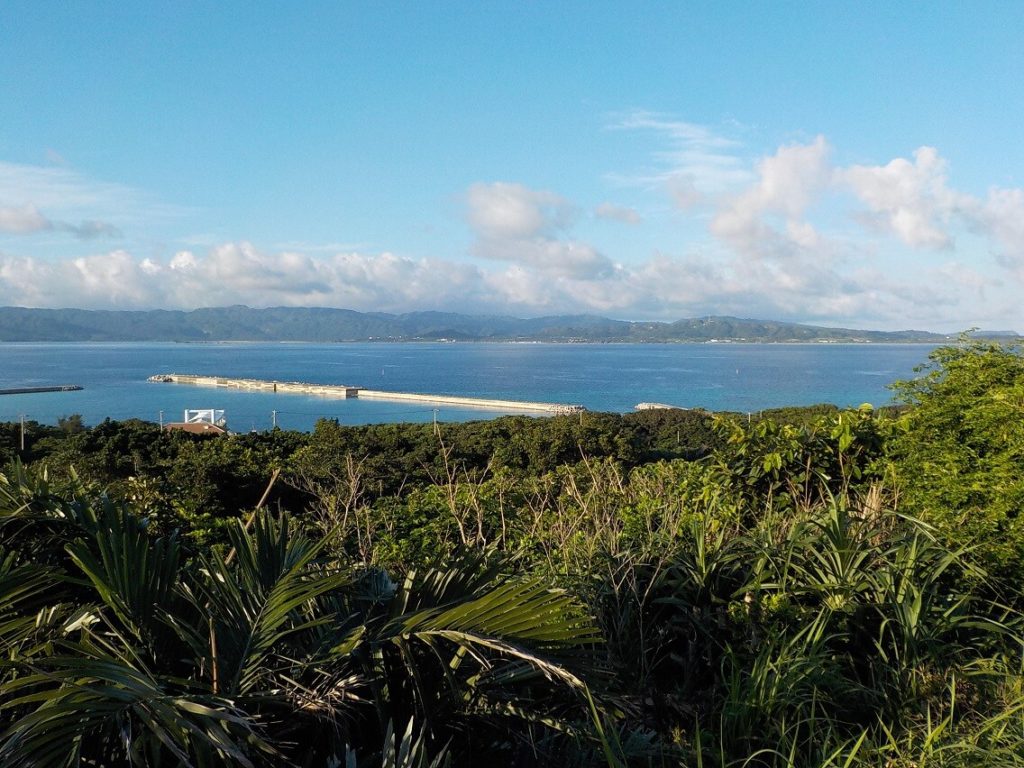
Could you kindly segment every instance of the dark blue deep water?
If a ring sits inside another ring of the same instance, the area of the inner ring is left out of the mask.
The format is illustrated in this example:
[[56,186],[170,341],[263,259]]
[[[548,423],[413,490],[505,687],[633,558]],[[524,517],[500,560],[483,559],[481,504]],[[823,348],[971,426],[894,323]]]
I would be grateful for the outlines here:
[[[15,421],[21,416],[51,424],[61,416],[78,412],[87,423],[135,417],[156,421],[162,409],[166,420],[178,420],[184,408],[224,408],[230,427],[237,431],[268,428],[275,409],[280,427],[309,430],[319,417],[337,418],[343,424],[432,420],[435,411],[428,405],[362,400],[338,400],[307,396],[253,393],[146,382],[149,375],[172,372],[352,385],[401,391],[582,404],[591,410],[627,412],[639,401],[745,412],[780,406],[832,403],[842,406],[881,405],[891,402],[890,382],[913,375],[913,367],[925,362],[932,345],[834,344],[574,344],[422,343],[282,344],[68,343],[0,343],[0,388],[76,384],[85,388],[79,392],[0,396],[0,421]],[[494,417],[498,412],[439,406],[437,419],[451,421]]]

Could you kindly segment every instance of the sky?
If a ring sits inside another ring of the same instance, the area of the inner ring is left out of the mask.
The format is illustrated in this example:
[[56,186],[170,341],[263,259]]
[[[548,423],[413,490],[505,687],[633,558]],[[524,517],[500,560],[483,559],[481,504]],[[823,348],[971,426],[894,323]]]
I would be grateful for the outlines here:
[[0,7],[0,305],[105,309],[190,309],[202,306],[325,306],[387,312],[438,310],[526,317],[581,313],[641,321],[724,315],[875,329],[1024,330],[1024,2],[921,2],[490,2],[52,2],[6,0]]

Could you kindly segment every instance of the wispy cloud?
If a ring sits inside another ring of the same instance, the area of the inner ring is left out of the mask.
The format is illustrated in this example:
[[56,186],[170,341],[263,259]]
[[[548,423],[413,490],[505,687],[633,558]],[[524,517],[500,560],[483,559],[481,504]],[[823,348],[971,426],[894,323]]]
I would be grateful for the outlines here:
[[613,116],[608,125],[610,129],[654,134],[663,148],[651,152],[652,167],[629,172],[618,172],[608,176],[612,181],[628,185],[665,188],[680,207],[688,207],[709,197],[714,197],[750,180],[752,174],[744,161],[741,142],[721,134],[706,126],[674,119],[654,112],[637,110]]
[[19,201],[46,209],[63,210],[101,207],[119,204],[137,199],[139,192],[125,185],[93,180],[64,166],[41,166],[0,162],[0,200],[11,202]]
[[46,232],[65,232],[79,239],[86,240],[105,237],[119,237],[126,228],[144,224],[151,225],[155,220],[180,217],[190,212],[187,207],[162,203],[146,192],[125,185],[93,179],[63,165],[42,166],[0,162],[0,233],[24,235]]
[[642,216],[634,209],[629,207],[617,205],[609,202],[605,202],[598,205],[594,210],[594,215],[599,219],[614,221],[632,225],[636,225],[642,222]]
[[0,207],[0,232],[19,234],[28,234],[52,229],[52,223],[32,205],[15,206]]
[[1007,189],[994,188],[989,191],[986,199],[971,202],[967,207],[966,215],[973,231],[979,232],[993,241],[999,263],[1012,272],[1024,284],[1024,189],[1018,188]]
[[78,224],[52,220],[45,216],[32,204],[19,206],[0,207],[0,233],[23,235],[56,231],[69,233],[80,240],[88,240],[105,237],[116,238],[121,236],[120,230],[111,223],[93,220],[85,220]]

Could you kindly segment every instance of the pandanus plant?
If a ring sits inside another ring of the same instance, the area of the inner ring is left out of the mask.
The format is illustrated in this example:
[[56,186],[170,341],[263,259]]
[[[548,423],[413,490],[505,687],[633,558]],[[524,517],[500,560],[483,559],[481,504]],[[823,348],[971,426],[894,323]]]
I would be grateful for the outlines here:
[[[176,535],[153,537],[135,510],[105,501],[69,503],[26,491],[16,480],[0,482],[0,715],[0,764],[5,766],[158,765],[216,766],[441,765],[445,754],[510,764],[529,752],[537,760],[539,745],[586,713],[585,685],[572,669],[573,655],[599,639],[595,626],[572,597],[532,580],[512,577],[480,560],[465,560],[448,569],[409,575],[397,585],[383,573],[324,558],[322,541],[309,538],[288,515],[259,511],[248,528],[238,521],[230,531],[231,553],[188,553]],[[56,537],[63,537],[62,558],[33,557],[44,549],[22,548],[22,536],[46,529],[49,552]]]

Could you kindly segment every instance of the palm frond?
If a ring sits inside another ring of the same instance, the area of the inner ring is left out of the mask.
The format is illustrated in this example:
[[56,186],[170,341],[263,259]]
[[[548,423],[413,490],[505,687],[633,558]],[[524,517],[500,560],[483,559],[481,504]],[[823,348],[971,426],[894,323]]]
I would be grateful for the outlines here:
[[97,520],[97,531],[87,540],[80,538],[66,547],[73,561],[88,579],[103,602],[110,607],[121,621],[138,634],[144,628],[152,634],[159,632],[157,619],[161,611],[167,608],[178,580],[181,557],[180,546],[176,534],[156,539],[148,534],[144,522],[124,510],[108,504],[102,510]]
[[62,654],[19,665],[23,673],[5,685],[0,711],[32,709],[18,718],[0,738],[0,764],[7,766],[56,766],[68,764],[81,756],[95,755],[106,761],[119,754],[128,762],[139,764],[139,756],[163,749],[184,766],[208,764],[215,756],[249,768],[255,765],[252,754],[275,755],[274,750],[263,740],[254,721],[223,698],[182,690],[178,682],[158,677],[113,655],[93,643],[61,643]]
[[209,614],[213,635],[194,632],[189,635],[193,647],[205,657],[211,670],[215,670],[220,692],[235,695],[252,691],[268,669],[265,663],[272,651],[283,652],[285,643],[294,635],[312,630],[333,620],[333,616],[318,613],[316,600],[350,582],[346,573],[333,573],[311,565],[323,546],[292,530],[286,516],[278,523],[266,512],[257,516],[253,533],[247,533],[239,527],[231,534],[239,558],[232,567],[217,558],[199,557],[199,575],[186,593],[200,611]]

